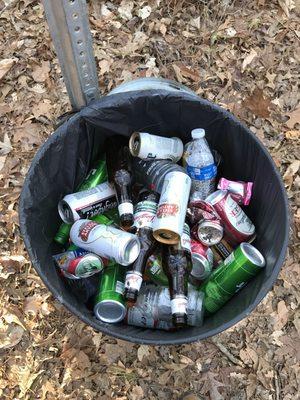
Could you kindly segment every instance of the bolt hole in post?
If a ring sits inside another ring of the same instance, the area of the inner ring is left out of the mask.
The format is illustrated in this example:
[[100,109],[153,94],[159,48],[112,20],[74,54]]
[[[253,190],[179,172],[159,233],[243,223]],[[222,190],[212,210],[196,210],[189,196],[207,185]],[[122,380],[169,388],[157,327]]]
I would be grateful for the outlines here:
[[73,13],[73,19],[77,19],[78,18],[78,14],[77,13]]
[[74,29],[75,32],[79,32],[80,30],[80,26],[76,26]]

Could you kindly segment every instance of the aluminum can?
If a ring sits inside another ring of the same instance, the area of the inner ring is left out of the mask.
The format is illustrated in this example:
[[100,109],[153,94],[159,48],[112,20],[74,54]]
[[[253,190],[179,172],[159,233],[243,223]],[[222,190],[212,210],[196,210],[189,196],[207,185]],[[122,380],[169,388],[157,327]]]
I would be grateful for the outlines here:
[[211,274],[213,265],[213,254],[210,248],[195,240],[191,240],[191,247],[192,263],[193,267],[191,273],[191,278],[192,278],[191,282],[199,283],[207,278]]
[[113,187],[107,182],[101,184],[87,190],[67,195],[58,203],[58,210],[59,214],[63,221],[67,223],[73,223],[80,219],[91,218],[98,214],[102,214],[106,211],[117,207],[116,193]]
[[123,292],[124,294],[124,288],[125,268],[115,263],[112,263],[104,269],[98,293],[96,296],[94,306],[94,313],[97,319],[109,323],[116,323],[121,321],[125,318],[126,310]]
[[225,190],[227,190],[230,194],[233,199],[240,205],[245,205],[245,206],[249,205],[252,194],[253,182],[232,181],[228,180],[225,178],[221,178],[218,184],[218,189]]
[[165,177],[169,172],[176,171],[180,171],[185,173],[184,168],[168,160],[157,160],[153,161],[149,160],[142,160],[138,158],[134,158],[132,162],[132,167],[133,175],[135,182],[141,184],[148,189],[156,192],[161,193]]
[[205,294],[204,301],[205,312],[208,314],[216,312],[219,309],[238,291],[265,266],[265,260],[263,256],[255,247],[248,243],[241,243],[239,247],[232,253],[224,261],[201,286],[199,290]]
[[231,245],[235,246],[245,241],[249,241],[253,237],[255,233],[255,227],[251,220],[247,216],[241,208],[232,198],[230,194],[226,191],[218,190],[206,198],[206,201],[213,205],[216,211],[219,215],[224,225],[225,231],[225,238]]
[[130,325],[145,328],[162,330],[171,331],[176,329],[172,323],[172,322],[161,321],[157,319],[156,319],[150,314],[144,314],[143,309],[140,309],[136,307],[131,307],[130,309],[129,307],[124,322]]
[[183,152],[183,144],[180,138],[174,137],[170,138],[158,136],[143,132],[134,132],[131,136],[129,142],[129,148],[132,155],[141,159],[147,160],[160,159],[168,159],[174,162],[179,161],[182,156]]
[[[95,167],[91,169],[81,185],[78,186],[77,190],[78,192],[92,188],[106,181],[107,179],[107,175],[106,164],[104,160],[99,160],[95,165]],[[54,238],[55,241],[63,246],[68,241],[71,227],[71,225],[64,222],[60,227]]]
[[223,237],[224,233],[223,225],[219,219],[214,219],[216,220],[201,220],[198,224],[193,227],[192,232],[194,237],[203,244],[207,246],[211,246],[221,241],[222,237]]
[[157,241],[167,244],[174,244],[178,243],[183,232],[187,206],[191,185],[191,178],[186,174],[178,171],[174,171],[167,174],[165,178],[156,215],[153,224],[153,235]]
[[214,260],[218,261],[217,262],[225,260],[233,251],[234,250],[232,246],[223,238],[221,241],[210,247],[212,251],[214,256]]
[[[140,292],[134,307],[129,308],[126,317],[132,321],[146,321],[145,326],[149,327],[149,323],[154,329],[160,322],[164,321],[168,323],[172,326],[172,318],[170,294],[168,287],[159,287],[152,285],[147,285],[142,288]],[[188,326],[201,326],[203,322],[203,300],[204,294],[189,286],[187,309]],[[198,296],[200,292],[202,296]]]
[[140,249],[140,243],[138,237],[130,233],[115,228],[111,226],[101,225],[89,220],[78,220],[73,225],[71,229],[70,236],[73,243],[77,246],[103,257],[113,260],[122,265],[127,266],[133,263],[139,255]]

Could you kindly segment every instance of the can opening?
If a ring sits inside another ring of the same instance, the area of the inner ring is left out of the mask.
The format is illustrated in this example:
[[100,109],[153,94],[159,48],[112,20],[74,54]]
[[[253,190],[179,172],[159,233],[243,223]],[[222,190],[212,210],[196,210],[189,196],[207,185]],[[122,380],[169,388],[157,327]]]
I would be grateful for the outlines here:
[[63,200],[61,200],[58,205],[58,211],[61,218],[64,222],[70,224],[74,222],[74,219],[72,211],[68,204]]
[[139,254],[140,250],[140,245],[138,240],[134,238],[127,242],[126,247],[124,253],[124,263],[126,263],[126,265],[129,265],[133,263],[137,258]]
[[253,264],[259,267],[264,267],[265,265],[265,260],[263,256],[255,247],[248,243],[242,243],[240,246],[243,253]]
[[141,145],[140,134],[139,132],[136,132],[132,134],[129,141],[129,147],[130,151],[133,156],[138,156],[138,153],[139,155]]
[[111,323],[115,323],[119,322],[123,320],[126,313],[126,310],[124,305],[119,302],[115,300],[103,300],[95,306],[94,311],[94,312],[97,317],[98,318],[104,322]]
[[167,244],[176,244],[178,243],[180,239],[180,235],[172,231],[165,229],[159,229],[154,232],[153,233],[153,237],[154,235],[155,239],[162,243]]

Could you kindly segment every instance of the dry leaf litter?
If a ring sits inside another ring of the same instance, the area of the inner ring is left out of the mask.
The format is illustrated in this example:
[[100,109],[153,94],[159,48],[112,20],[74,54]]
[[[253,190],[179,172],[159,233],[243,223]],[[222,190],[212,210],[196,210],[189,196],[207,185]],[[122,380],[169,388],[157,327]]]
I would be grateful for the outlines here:
[[246,123],[268,149],[281,173],[288,192],[292,222],[289,251],[284,265],[274,288],[250,316],[229,330],[205,341],[182,346],[160,347],[138,346],[102,335],[80,322],[55,301],[31,266],[20,235],[18,221],[18,201],[24,178],[37,148],[51,135],[58,117],[69,110],[69,103],[40,2],[33,0],[0,0],[0,194],[1,198],[0,313],[0,399],[121,399],[138,400],[145,399],[214,400],[231,399],[294,400],[299,398],[300,355],[299,270],[300,178],[299,142],[300,116],[299,65],[300,59],[299,0],[256,0],[249,2],[223,0],[201,1],[192,0],[108,1],[91,0],[89,15],[101,89],[104,94],[122,82],[141,77],[160,76],[182,82],[201,96],[225,107]]

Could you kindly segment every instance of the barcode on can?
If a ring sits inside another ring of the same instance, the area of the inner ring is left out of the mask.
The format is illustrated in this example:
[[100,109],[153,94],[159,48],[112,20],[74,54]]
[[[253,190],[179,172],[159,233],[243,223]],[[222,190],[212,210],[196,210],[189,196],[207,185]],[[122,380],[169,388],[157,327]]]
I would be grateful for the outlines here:
[[120,294],[123,294],[124,292],[124,283],[120,281],[118,281],[117,280],[116,285],[115,291]]

